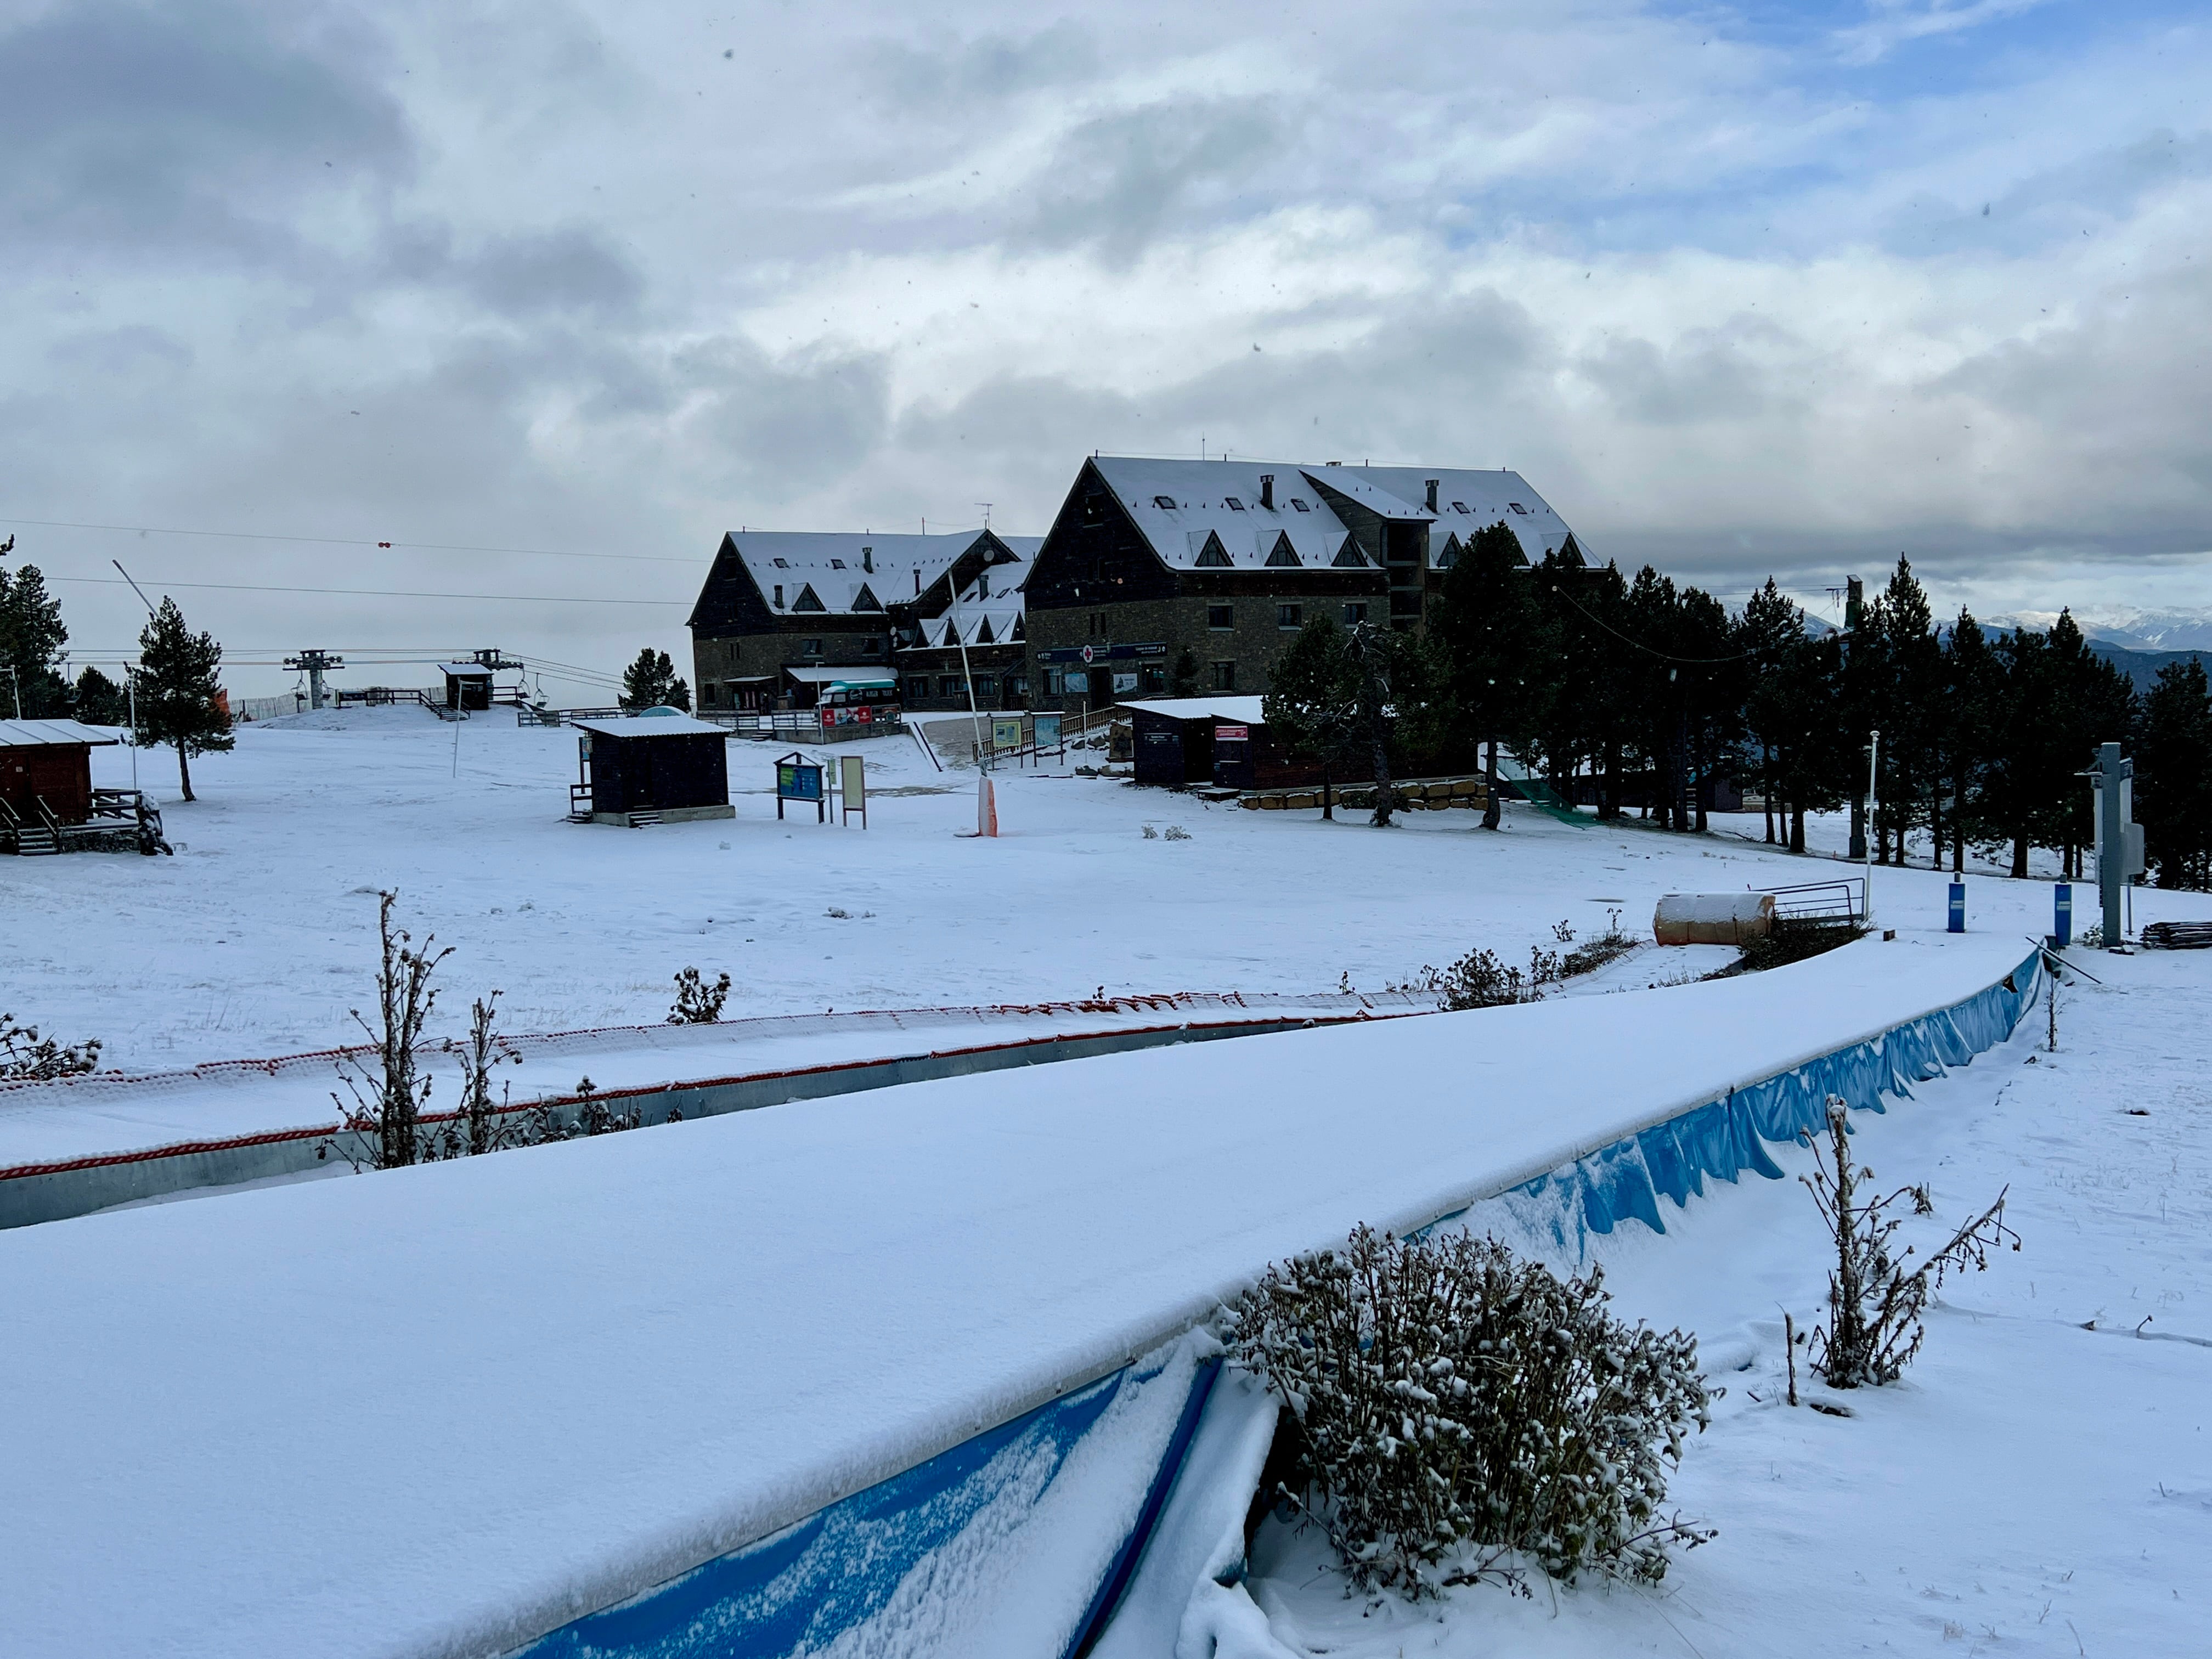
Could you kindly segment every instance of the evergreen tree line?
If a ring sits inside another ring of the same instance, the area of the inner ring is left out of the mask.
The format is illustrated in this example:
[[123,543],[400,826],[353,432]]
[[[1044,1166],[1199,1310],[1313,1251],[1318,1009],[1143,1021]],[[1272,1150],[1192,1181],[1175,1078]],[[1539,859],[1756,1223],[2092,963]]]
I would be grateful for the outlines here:
[[1312,623],[1277,669],[1267,720],[1302,751],[1369,775],[1353,750],[1361,702],[1373,708],[1376,651],[1385,650],[1397,765],[1468,765],[1479,757],[1492,776],[1494,828],[1498,752],[1516,757],[1566,799],[1594,800],[1601,819],[1638,811],[1669,830],[1704,830],[1720,779],[1764,797],[1766,841],[1804,851],[1806,817],[1863,799],[1869,779],[1869,732],[1881,732],[1870,836],[1879,862],[1903,864],[1911,836],[1936,866],[1963,871],[1969,848],[2025,877],[2032,848],[2052,848],[2077,876],[2094,836],[2087,769],[2100,742],[2120,741],[2136,761],[2134,809],[2159,885],[2212,888],[2212,696],[2201,660],[2169,664],[2141,696],[2120,671],[2092,652],[2069,612],[2046,631],[1986,632],[1966,610],[1942,628],[1905,559],[1844,634],[1816,635],[1771,578],[1739,611],[1647,566],[1630,580],[1613,565],[1589,566],[1570,544],[1532,568],[1503,523],[1479,533],[1447,575],[1425,637],[1387,635],[1360,670],[1352,631]]
[[[222,651],[209,633],[191,631],[173,600],[165,597],[140,633],[140,663],[129,689],[88,664],[72,681],[66,673],[68,629],[37,566],[26,564],[13,571],[0,566],[0,719],[72,719],[96,726],[131,727],[138,744],[176,747],[183,799],[194,799],[188,763],[192,755],[228,750],[235,743],[218,678]],[[0,558],[14,550],[13,537],[0,544]]]

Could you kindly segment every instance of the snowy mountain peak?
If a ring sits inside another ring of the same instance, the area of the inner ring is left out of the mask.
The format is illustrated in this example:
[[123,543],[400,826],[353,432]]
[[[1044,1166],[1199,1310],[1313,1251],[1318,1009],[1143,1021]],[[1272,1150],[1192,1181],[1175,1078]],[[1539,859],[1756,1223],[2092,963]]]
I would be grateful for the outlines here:
[[[2178,651],[2212,649],[2212,609],[2144,610],[2129,607],[2093,606],[2075,611],[2074,616],[2085,637],[2134,651]],[[1990,620],[1986,626],[2046,630],[2057,620],[2058,612],[2024,611]]]

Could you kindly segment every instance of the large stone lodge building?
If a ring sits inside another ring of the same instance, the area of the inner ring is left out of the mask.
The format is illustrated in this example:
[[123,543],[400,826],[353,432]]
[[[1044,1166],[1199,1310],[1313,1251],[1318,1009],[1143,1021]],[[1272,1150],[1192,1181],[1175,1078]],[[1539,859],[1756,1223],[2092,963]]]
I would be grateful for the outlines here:
[[925,710],[968,708],[961,645],[979,708],[1095,708],[1190,688],[1207,694],[1264,694],[1277,659],[1304,623],[1320,617],[1421,629],[1446,572],[1479,528],[1504,523],[1531,563],[1574,543],[1566,524],[1516,471],[1092,456],[1085,460],[1049,532],[1040,539],[977,532],[931,536],[738,532],[726,536],[690,619],[702,711],[806,707],[834,696]]

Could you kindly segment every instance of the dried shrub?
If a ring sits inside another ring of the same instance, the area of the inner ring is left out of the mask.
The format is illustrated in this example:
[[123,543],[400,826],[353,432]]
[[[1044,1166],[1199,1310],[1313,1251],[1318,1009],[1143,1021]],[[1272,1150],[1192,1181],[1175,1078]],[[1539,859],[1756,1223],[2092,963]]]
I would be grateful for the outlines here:
[[37,1028],[17,1025],[11,1014],[0,1012],[0,1081],[45,1081],[94,1072],[103,1044],[97,1039],[88,1039],[77,1045],[64,1045],[50,1038],[42,1038]]
[[[712,985],[706,984],[696,967],[688,967],[673,976],[679,994],[667,1018],[667,1024],[702,1024],[719,1022],[732,982],[727,972],[720,974]],[[833,909],[829,914],[839,917],[842,913]]]
[[1404,1242],[1362,1226],[1344,1246],[1279,1263],[1228,1313],[1226,1335],[1233,1353],[1284,1400],[1297,1456],[1296,1477],[1274,1492],[1323,1528],[1358,1587],[1391,1586],[1417,1598],[1449,1584],[1488,1579],[1526,1589],[1523,1563],[1568,1581],[1587,1570],[1649,1583],[1663,1577],[1673,1546],[1694,1547],[1713,1534],[1659,1512],[1688,1431],[1706,1425],[1708,1393],[1697,1370],[1694,1336],[1626,1324],[1609,1315],[1600,1270],[1564,1281],[1495,1242],[1460,1232]]
[[[1571,978],[1593,972],[1635,951],[1641,941],[1620,930],[1619,924],[1620,910],[1609,910],[1607,932],[1567,951],[1560,963],[1560,978]],[[1564,921],[1553,931],[1563,943],[1571,943],[1572,932],[1560,933],[1567,926]]]
[[1766,936],[1748,940],[1741,946],[1738,961],[1705,977],[1716,979],[1762,971],[1807,960],[1863,937],[1868,930],[1854,923],[1820,920],[1778,918]]
[[[380,892],[380,964],[376,982],[378,999],[374,1024],[356,1008],[349,1012],[370,1039],[374,1059],[367,1063],[349,1058],[341,1063],[342,1080],[352,1102],[334,1093],[343,1131],[357,1139],[324,1144],[317,1152],[319,1158],[336,1143],[356,1167],[399,1168],[419,1161],[425,1143],[420,1131],[421,1111],[431,1091],[432,1080],[418,1068],[423,1031],[438,995],[430,978],[451,950],[434,951],[434,935],[414,948],[410,933],[392,926],[396,892]],[[365,1143],[366,1154],[354,1149]]]
[[[1905,1218],[1896,1208],[1910,1200],[1912,1214],[1932,1215],[1934,1208],[1925,1186],[1905,1186],[1883,1197],[1862,1203],[1856,1196],[1860,1182],[1873,1180],[1873,1170],[1856,1163],[1850,1146],[1846,1102],[1832,1095],[1826,1101],[1830,1164],[1802,1179],[1813,1194],[1836,1249],[1837,1261],[1829,1279],[1830,1321],[1813,1331],[1810,1363],[1831,1387],[1842,1389],[1893,1383],[1917,1354],[1924,1337],[1923,1313],[1929,1297],[1949,1273],[1986,1270],[1988,1252],[2007,1243],[2017,1252],[2021,1239],[2002,1219],[2008,1187],[1985,1211],[1957,1231],[1946,1245],[1911,1268],[1912,1247],[1895,1252],[1892,1237]],[[1809,1131],[1800,1140],[1813,1145]]]

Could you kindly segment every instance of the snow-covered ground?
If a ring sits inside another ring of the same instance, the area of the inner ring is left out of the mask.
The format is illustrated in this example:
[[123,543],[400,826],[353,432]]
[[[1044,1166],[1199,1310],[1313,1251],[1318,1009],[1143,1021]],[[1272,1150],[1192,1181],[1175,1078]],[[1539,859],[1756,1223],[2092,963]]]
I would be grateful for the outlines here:
[[[109,855],[0,860],[0,903],[10,947],[0,958],[0,1008],[65,1038],[100,1037],[106,1064],[139,1069],[324,1048],[360,1037],[346,1011],[363,1005],[374,963],[376,889],[398,889],[405,925],[459,948],[440,972],[454,1029],[471,995],[498,987],[508,1029],[544,1031],[653,1022],[666,1012],[679,968],[733,974],[730,1015],[1016,1002],[1127,993],[1324,990],[1340,980],[1372,989],[1482,945],[1520,961],[1564,919],[1586,938],[1618,909],[1624,928],[1645,936],[1659,895],[1832,878],[1835,862],[1778,854],[1727,836],[1679,837],[1632,824],[1577,829],[1516,807],[1502,836],[1485,835],[1469,811],[1413,813],[1390,834],[1310,813],[1254,812],[1101,779],[1000,774],[998,841],[957,839],[975,824],[971,772],[936,772],[907,738],[861,744],[876,789],[867,831],[776,818],[769,789],[778,744],[731,744],[735,819],[625,830],[565,822],[577,734],[512,726],[502,711],[452,727],[415,708],[308,714],[240,729],[236,750],[194,763],[198,803],[174,802],[174,755],[141,752],[137,774],[162,799],[175,859]],[[1976,928],[2041,935],[2048,927],[2048,885],[1976,878],[1969,902]],[[1883,918],[1924,925],[1941,917],[1945,878],[1923,870],[1877,872]],[[1644,953],[1605,981],[1642,984],[1687,973],[1686,957]],[[128,783],[132,755],[122,748],[94,750],[96,781]],[[2138,899],[2138,920],[2188,912],[2154,892]],[[1145,824],[1183,827],[1189,840],[1146,839]]]
[[[2003,1188],[2024,1245],[1942,1291],[1922,1356],[1899,1387],[1836,1395],[1799,1376],[1808,1395],[1846,1403],[1848,1419],[1784,1405],[1782,1310],[1805,1329],[1823,1315],[1826,1243],[1802,1185],[1750,1180],[1668,1216],[1667,1237],[1630,1223],[1601,1252],[1620,1313],[1697,1330],[1706,1364],[1728,1390],[1710,1431],[1692,1443],[1672,1494],[1686,1512],[1718,1526],[1719,1540],[1681,1559],[1657,1592],[1592,1588],[1522,1601],[1492,1589],[1453,1591],[1439,1607],[1348,1598],[1318,1541],[1269,1525],[1256,1554],[1253,1591],[1289,1652],[1367,1659],[1538,1654],[1556,1659],[1893,1653],[2181,1656],[2212,1651],[2212,1087],[2205,1079],[2212,952],[2083,957],[2104,982],[2059,992],[2059,1051],[2045,1054],[2040,1008],[2007,1047],[1856,1127],[1881,1189],[1927,1179],[1939,1214],[1906,1235],[1924,1249]],[[1488,1206],[1474,1222],[1513,1237],[1510,1216]],[[1811,1167],[1802,1152],[1778,1158],[1794,1174]]]
[[[0,1374],[40,1432],[11,1452],[16,1531],[0,1565],[17,1638],[59,1653],[148,1646],[234,1652],[253,1620],[294,1653],[443,1642],[423,1586],[460,1584],[464,1628],[491,1632],[520,1596],[626,1578],[738,1535],[750,1481],[783,1503],[893,1458],[919,1416],[987,1422],[1010,1367],[1039,1377],[1139,1302],[1203,1297],[1241,1257],[1309,1243],[1316,1218],[1389,1220],[1381,1164],[1347,1190],[1361,1137],[1295,1194],[1298,1148],[1188,1106],[1319,1090],[1330,1127],[1462,1097],[1465,1061],[1437,1038],[1483,1014],[929,1085],[438,1167],[181,1204],[0,1235],[14,1364]],[[376,888],[397,886],[408,924],[455,945],[441,1019],[494,985],[520,1031],[654,1022],[682,966],[733,973],[732,1014],[1058,1000],[1106,993],[1373,988],[1481,945],[1520,960],[1564,919],[1587,938],[1614,911],[1640,934],[1660,894],[1820,880],[1845,872],[1760,848],[1755,816],[1698,839],[1511,811],[1501,836],[1463,812],[1413,813],[1392,834],[1064,775],[1002,775],[999,841],[973,842],[972,773],[936,773],[909,742],[864,744],[878,789],[867,832],[775,820],[767,781],[779,745],[732,745],[737,819],[627,831],[565,822],[575,735],[477,719],[456,731],[411,711],[368,711],[244,729],[236,753],[195,763],[201,802],[173,805],[173,757],[142,754],[179,855],[0,860],[0,1008],[137,1069],[319,1048],[352,1039],[374,959]],[[1780,1406],[1780,1309],[1818,1317],[1825,1262],[1808,1198],[1793,1181],[1718,1188],[1655,1237],[1631,1223],[1604,1249],[1622,1312],[1694,1328],[1729,1394],[1677,1479],[1675,1498],[1723,1535],[1680,1564],[1662,1591],[1457,1592],[1439,1608],[1346,1601],[1309,1539],[1265,1537],[1252,1589],[1288,1651],[1360,1656],[2202,1653],[2212,1617],[2212,1313],[2199,1318],[2212,1254],[2212,1091],[2203,1080],[2212,953],[2082,957],[2107,983],[2062,993],[2060,1052],[2033,1054],[2040,1024],[1862,1129],[1883,1186],[1929,1177],[1945,1220],[2009,1185],[2025,1249],[1948,1288],[1905,1385],[1850,1396],[1848,1419]],[[1545,1075],[1663,1081],[1723,1039],[1648,1013],[1747,993],[1718,985],[1626,998]],[[2049,885],[1971,878],[1969,948],[1996,955],[2049,927]],[[1875,903],[1901,962],[1935,955],[1948,876],[1877,870]],[[1163,1222],[1140,1280],[1115,1267],[1097,1180],[1112,1166]],[[1726,952],[1643,949],[1577,992],[1637,991],[1708,970]],[[1849,1037],[1856,1023],[1795,969],[1747,993]],[[1212,1139],[1188,1157],[1129,1144],[1131,1112]],[[964,1252],[912,1297],[885,1277],[939,1238]],[[1356,1084],[1274,1059],[1364,1042]],[[2139,894],[2136,920],[2212,916],[2212,897]],[[921,1347],[895,1401],[868,1380],[890,1341]],[[996,1160],[946,1165],[931,1127],[968,1133]],[[776,1401],[834,1426],[843,1444],[778,1425]],[[933,1171],[943,1215],[908,1214],[915,1171]],[[1228,1241],[1207,1222],[1226,1203],[1267,1218]],[[844,1270],[854,1304],[826,1307],[807,1275]],[[1167,1220],[1193,1229],[1207,1271],[1174,1257]],[[783,1278],[760,1271],[753,1240],[799,1253]],[[588,1317],[613,1334],[580,1356],[561,1345]],[[128,781],[128,751],[94,751],[98,781]],[[512,1551],[500,1530],[533,1504],[543,1523]],[[1029,1229],[1018,1249],[976,1247],[1009,1218]],[[756,1340],[760,1308],[787,1322],[773,1352]],[[353,1565],[363,1526],[398,1542]],[[793,1148],[812,1138],[829,1149],[811,1175]],[[525,1476],[504,1486],[482,1472],[500,1455]],[[375,1334],[393,1318],[420,1328],[396,1346]]]
[[13,1654],[184,1654],[491,1653],[785,1526],[1164,1343],[1285,1255],[1331,1243],[1360,1221],[1406,1230],[1556,1168],[1632,1130],[1978,993],[2018,964],[2027,947],[1923,931],[1856,945],[1781,972],[1651,991],[1289,1032],[941,1080],[445,1163],[86,1217],[0,1232],[0,1422],[39,1426],[11,1446],[0,1528],[0,1592]]

